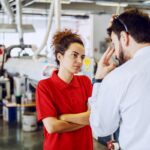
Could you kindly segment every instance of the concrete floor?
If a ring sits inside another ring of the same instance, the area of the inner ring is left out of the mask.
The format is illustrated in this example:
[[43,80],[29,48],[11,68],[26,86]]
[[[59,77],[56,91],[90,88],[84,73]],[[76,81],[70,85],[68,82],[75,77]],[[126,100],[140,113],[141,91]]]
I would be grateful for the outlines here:
[[[42,145],[43,137],[42,128],[35,132],[26,132],[22,131],[21,126],[20,126],[16,124],[9,124],[6,122],[4,122],[0,117],[0,150],[42,150]],[[94,141],[94,150],[106,150],[106,148],[104,147],[95,140]]]

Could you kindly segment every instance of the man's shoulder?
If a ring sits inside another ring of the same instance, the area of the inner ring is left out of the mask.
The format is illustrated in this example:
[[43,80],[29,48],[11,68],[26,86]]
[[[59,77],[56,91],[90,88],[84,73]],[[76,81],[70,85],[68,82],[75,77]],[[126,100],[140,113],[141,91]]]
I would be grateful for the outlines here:
[[114,84],[118,84],[116,85],[126,82],[127,80],[129,81],[132,77],[133,75],[134,77],[134,73],[132,73],[133,69],[132,71],[132,65],[131,67],[130,62],[126,62],[126,63],[118,67],[109,73],[104,79],[105,80],[107,81],[105,82],[109,82],[107,83],[112,82]]

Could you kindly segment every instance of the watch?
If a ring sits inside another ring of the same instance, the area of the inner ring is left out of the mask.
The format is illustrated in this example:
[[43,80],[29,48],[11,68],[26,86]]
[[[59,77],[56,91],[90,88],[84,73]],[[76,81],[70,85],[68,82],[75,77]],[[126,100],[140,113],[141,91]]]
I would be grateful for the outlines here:
[[103,79],[97,79],[93,78],[92,80],[92,84],[97,83],[101,83]]

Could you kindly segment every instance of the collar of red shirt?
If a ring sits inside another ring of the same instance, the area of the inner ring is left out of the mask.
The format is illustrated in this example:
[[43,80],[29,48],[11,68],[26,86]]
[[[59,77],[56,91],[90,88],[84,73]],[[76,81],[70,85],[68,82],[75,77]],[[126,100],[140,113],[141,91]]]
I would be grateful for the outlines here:
[[58,70],[55,70],[52,74],[51,80],[52,78],[52,80],[59,89],[64,89],[70,87],[80,87],[79,81],[78,80],[76,76],[73,76],[73,78],[69,84],[65,82],[61,79],[59,78],[57,74],[58,72]]

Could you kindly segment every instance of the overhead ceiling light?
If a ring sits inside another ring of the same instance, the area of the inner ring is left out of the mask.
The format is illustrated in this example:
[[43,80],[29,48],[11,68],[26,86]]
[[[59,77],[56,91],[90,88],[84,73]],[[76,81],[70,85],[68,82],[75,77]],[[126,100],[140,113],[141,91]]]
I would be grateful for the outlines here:
[[75,16],[79,15],[84,16],[92,12],[88,11],[85,11],[87,12],[83,11],[81,11],[77,10],[79,11],[75,10],[77,11],[67,10],[62,10],[62,15],[66,15]]
[[145,4],[150,4],[150,0],[146,1],[142,2]]
[[61,3],[64,4],[70,4],[71,3],[70,0],[62,0]]
[[[5,33],[16,33],[17,31],[17,25],[15,24],[0,24],[0,32]],[[30,24],[24,24],[26,25],[22,25],[22,29],[24,33],[35,32],[35,31],[34,27]]]
[[51,0],[34,0],[34,2],[45,3],[51,3],[53,1]]
[[[34,2],[36,2],[39,3],[37,2],[42,3],[51,3],[53,1],[51,0],[34,0]],[[61,3],[64,4],[70,4],[71,3],[70,0],[61,0]]]
[[79,3],[77,2],[86,3],[94,3],[94,1],[88,0],[70,0],[70,2],[74,2]]
[[112,2],[100,1],[101,2],[96,2],[97,5],[106,6],[114,6],[127,7],[128,5],[128,3],[124,3]]

